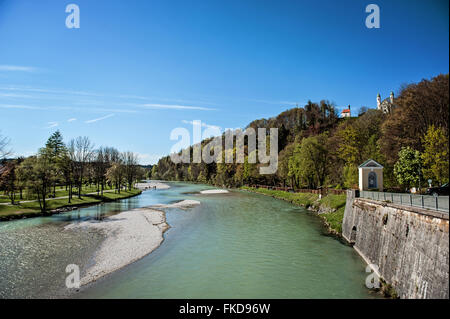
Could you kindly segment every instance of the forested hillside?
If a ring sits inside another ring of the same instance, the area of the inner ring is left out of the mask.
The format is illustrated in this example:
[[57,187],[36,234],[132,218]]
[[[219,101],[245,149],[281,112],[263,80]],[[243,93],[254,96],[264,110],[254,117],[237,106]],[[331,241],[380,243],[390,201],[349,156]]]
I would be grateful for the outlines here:
[[[396,107],[389,115],[375,109],[365,109],[356,116],[349,118],[339,118],[334,104],[326,100],[315,103],[310,101],[303,107],[299,107],[288,110],[272,118],[255,120],[247,126],[253,128],[278,128],[279,163],[277,173],[272,175],[260,175],[258,169],[261,164],[248,163],[248,153],[245,149],[245,162],[232,164],[216,163],[207,164],[203,163],[177,164],[173,163],[169,156],[163,158],[153,167],[151,177],[168,180],[192,181],[233,187],[249,184],[284,185],[299,188],[316,188],[322,186],[340,188],[349,188],[356,187],[358,182],[358,165],[370,158],[384,165],[385,188],[402,189],[418,185],[419,179],[424,187],[427,179],[431,179],[437,184],[448,182],[449,176],[448,166],[449,162],[448,129],[449,105],[449,75],[445,74],[400,88],[395,101]],[[211,140],[203,140],[203,146]]]

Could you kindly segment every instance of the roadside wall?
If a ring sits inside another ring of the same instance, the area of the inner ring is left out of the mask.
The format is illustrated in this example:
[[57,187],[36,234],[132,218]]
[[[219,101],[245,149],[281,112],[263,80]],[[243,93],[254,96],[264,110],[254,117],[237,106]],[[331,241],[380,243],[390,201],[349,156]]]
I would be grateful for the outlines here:
[[354,244],[354,248],[365,260],[369,264],[374,264],[378,266],[380,276],[394,287],[401,298],[422,298],[426,299],[443,298],[449,298],[449,223],[448,214],[410,207],[405,207],[397,205],[364,199],[355,198],[355,191],[348,191],[343,223],[343,235],[346,240]]

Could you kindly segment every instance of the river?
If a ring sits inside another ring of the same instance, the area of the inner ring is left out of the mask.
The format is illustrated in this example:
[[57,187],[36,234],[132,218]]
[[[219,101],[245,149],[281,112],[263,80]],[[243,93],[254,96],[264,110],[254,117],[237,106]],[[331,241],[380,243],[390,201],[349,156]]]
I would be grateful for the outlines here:
[[[82,298],[377,298],[365,286],[365,263],[352,248],[327,235],[320,219],[314,214],[300,207],[262,195],[239,191],[232,191],[228,194],[201,195],[197,192],[212,187],[183,183],[169,183],[171,189],[146,191],[142,195],[116,202],[83,208],[59,215],[0,223],[0,298],[48,298],[59,297]],[[166,209],[167,222],[171,227],[164,235],[165,239],[161,246],[145,257],[119,270],[76,292],[68,293],[65,287],[65,267],[69,264],[81,265],[82,270],[93,261],[91,257],[104,238],[102,234],[85,230],[69,231],[63,229],[67,224],[90,218],[100,218],[126,210],[160,203],[166,204],[185,199],[200,200],[201,205],[187,210],[175,209]]]

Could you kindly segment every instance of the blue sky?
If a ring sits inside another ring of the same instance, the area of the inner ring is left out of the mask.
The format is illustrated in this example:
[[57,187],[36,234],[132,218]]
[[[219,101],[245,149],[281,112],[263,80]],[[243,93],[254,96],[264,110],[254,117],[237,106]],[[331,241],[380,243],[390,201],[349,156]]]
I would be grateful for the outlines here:
[[[349,103],[355,111],[361,106],[375,107],[378,91],[385,99],[391,90],[397,91],[401,85],[449,72],[449,30],[448,1],[359,1],[355,0],[331,1],[239,1],[229,0],[213,1],[76,0],[68,1],[0,0],[0,131],[11,139],[11,145],[16,155],[30,155],[43,145],[50,134],[59,128],[66,141],[80,135],[88,135],[97,146],[114,146],[123,151],[130,150],[141,154],[141,163],[153,163],[161,156],[168,154],[175,141],[170,141],[170,132],[177,127],[193,128],[188,123],[194,119],[223,128],[245,127],[252,120],[275,115],[298,104],[302,106],[308,101],[332,100],[341,109]],[[381,29],[367,29],[365,6],[375,2],[381,9]],[[70,2],[80,6],[81,29],[67,29],[65,8]]]

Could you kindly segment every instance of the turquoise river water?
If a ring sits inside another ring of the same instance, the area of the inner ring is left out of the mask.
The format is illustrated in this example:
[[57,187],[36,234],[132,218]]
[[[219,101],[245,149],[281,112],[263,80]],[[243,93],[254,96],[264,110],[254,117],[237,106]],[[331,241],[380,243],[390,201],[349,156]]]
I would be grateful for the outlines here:
[[[46,298],[59,297],[82,298],[377,298],[365,286],[365,264],[353,249],[326,235],[320,219],[311,212],[283,201],[243,191],[232,191],[228,194],[202,195],[198,191],[212,188],[208,186],[182,183],[169,183],[171,189],[147,191],[137,197],[76,210],[68,213],[46,217],[0,223],[0,298]],[[140,260],[125,267],[76,292],[68,292],[65,286],[65,266],[73,263],[85,266],[93,262],[92,255],[103,240],[102,234],[84,230],[70,231],[63,229],[67,224],[90,218],[98,218],[135,208],[161,203],[170,203],[185,199],[199,200],[202,205],[186,210],[166,209],[167,222],[172,227],[164,234],[165,240],[155,251]]]

